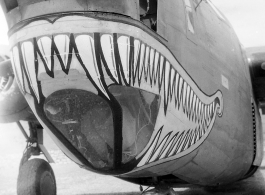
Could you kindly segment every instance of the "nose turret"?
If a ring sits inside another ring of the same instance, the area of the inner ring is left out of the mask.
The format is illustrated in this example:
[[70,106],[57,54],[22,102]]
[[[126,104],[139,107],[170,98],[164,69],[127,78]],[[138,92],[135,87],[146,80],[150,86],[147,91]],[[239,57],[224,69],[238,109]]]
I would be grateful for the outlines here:
[[64,136],[85,158],[89,162],[91,167],[96,170],[107,173],[124,172],[129,169],[134,167],[136,163],[135,157],[140,154],[150,139],[153,132],[158,111],[159,100],[157,96],[141,90],[118,86],[112,86],[109,90],[113,100],[109,101],[91,92],[77,89],[65,89],[54,92],[46,98],[42,107],[37,107],[40,111],[45,113],[44,120],[48,119],[52,124],[51,128],[56,131],[60,131]]
[[77,148],[94,167],[101,169],[108,169],[113,168],[114,154],[114,131],[112,110],[109,104],[102,98],[90,92],[84,90],[70,89],[63,89],[55,92],[47,97],[44,103],[44,107],[43,107],[45,114],[48,119],[54,126],[57,129],[70,141],[73,146]]

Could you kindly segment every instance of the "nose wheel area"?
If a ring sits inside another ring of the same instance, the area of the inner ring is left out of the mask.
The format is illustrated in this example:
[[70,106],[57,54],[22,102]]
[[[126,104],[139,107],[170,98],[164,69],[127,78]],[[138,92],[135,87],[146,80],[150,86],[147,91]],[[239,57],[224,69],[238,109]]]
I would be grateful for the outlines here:
[[[41,125],[37,123],[33,122],[29,122],[29,137],[20,122],[16,122],[25,137],[27,141],[27,146],[25,150],[20,163],[18,179],[17,180],[17,195],[56,195],[56,182],[54,173],[49,163],[54,162],[43,145],[43,130]],[[33,156],[37,156],[41,155],[42,153],[46,157],[47,161],[37,158],[29,159]]]
[[148,190],[143,191],[141,195],[177,195],[177,193],[173,190],[174,189],[167,186],[168,185],[164,185],[158,184],[160,185],[155,186],[155,188]]
[[142,191],[141,195],[177,195],[177,193],[172,189],[174,188],[172,188],[167,185],[163,183],[158,183],[153,189],[147,190],[150,188],[147,188],[147,189],[143,191],[142,187],[140,187],[140,191]]
[[24,163],[20,168],[19,174],[17,182],[17,194],[20,195],[56,195],[56,182],[54,174],[52,169],[49,163],[46,161],[42,159],[33,159]]

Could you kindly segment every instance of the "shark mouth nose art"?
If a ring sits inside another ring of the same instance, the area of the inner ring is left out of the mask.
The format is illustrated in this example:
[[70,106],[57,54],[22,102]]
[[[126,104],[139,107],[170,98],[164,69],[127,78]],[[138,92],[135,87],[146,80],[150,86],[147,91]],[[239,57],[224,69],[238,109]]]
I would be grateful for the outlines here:
[[[82,18],[79,16],[69,16],[58,19],[52,24],[42,19],[41,24],[51,29],[52,33],[41,32],[32,37],[26,37],[15,44],[11,49],[13,64],[18,82],[23,93],[33,97],[35,106],[42,105],[47,96],[59,90],[68,88],[62,84],[56,84],[66,79],[72,87],[90,91],[100,96],[110,103],[114,99],[109,89],[110,86],[117,85],[140,89],[160,96],[161,101],[152,135],[145,148],[135,157],[137,161],[137,167],[159,163],[181,157],[195,150],[207,137],[211,131],[217,116],[221,118],[223,111],[223,99],[221,91],[217,90],[213,95],[206,95],[197,85],[166,46],[152,36],[137,27],[110,21],[104,21],[83,17],[82,20],[87,20],[87,26],[78,28],[82,33],[69,32],[63,33],[55,32],[62,23],[70,23],[75,26],[73,20]],[[89,87],[81,84],[84,80],[91,82]],[[29,25],[36,28],[40,21],[36,21]],[[25,32],[31,28],[20,29]],[[88,28],[90,21],[93,28]],[[111,30],[104,30],[107,25]]]

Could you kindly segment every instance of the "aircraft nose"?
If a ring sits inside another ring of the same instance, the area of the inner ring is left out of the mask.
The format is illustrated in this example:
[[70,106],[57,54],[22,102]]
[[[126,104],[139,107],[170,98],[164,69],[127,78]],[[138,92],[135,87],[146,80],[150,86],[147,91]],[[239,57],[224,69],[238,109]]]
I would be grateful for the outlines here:
[[136,156],[140,154],[150,139],[154,129],[160,100],[158,96],[148,92],[133,88],[113,85],[109,89],[112,99],[113,100],[109,101],[92,92],[80,89],[64,89],[58,90],[50,94],[45,100],[43,106],[43,110],[47,118],[57,130],[61,132],[66,139],[84,156],[91,165],[93,169],[105,172],[112,170],[126,170],[126,164],[133,162],[137,163]]
[[[162,84],[165,73],[163,69],[166,64],[165,58],[152,48],[128,33],[126,29],[136,28],[133,26],[121,23],[77,16],[67,16],[51,24],[45,21],[38,32],[38,36],[18,42],[12,49],[12,58],[18,83],[32,110],[42,125],[47,130],[67,156],[80,165],[95,171],[114,175],[130,171],[135,168],[145,153],[152,140],[160,112],[164,110],[161,103],[162,99],[159,94],[162,89]],[[62,33],[60,27],[63,23],[71,28],[74,33]],[[53,29],[50,35],[41,29]],[[154,67],[154,71],[148,68],[149,64]],[[160,87],[152,90],[152,85]],[[82,25],[84,19],[87,21]],[[113,33],[108,32],[112,29]],[[153,82],[150,86],[149,81]]]

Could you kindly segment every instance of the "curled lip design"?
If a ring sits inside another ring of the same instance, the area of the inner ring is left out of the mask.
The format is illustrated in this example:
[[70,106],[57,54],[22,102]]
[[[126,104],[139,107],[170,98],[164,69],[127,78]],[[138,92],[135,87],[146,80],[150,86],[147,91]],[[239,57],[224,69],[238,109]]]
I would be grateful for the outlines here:
[[[199,146],[206,138],[210,132],[217,116],[221,117],[223,110],[223,98],[220,90],[209,96],[203,93],[177,60],[164,45],[154,39],[153,43],[143,40],[139,37],[121,33],[109,33],[94,32],[74,34],[76,33],[46,35],[25,40],[18,43],[12,48],[12,58],[19,84],[23,92],[30,94],[34,97],[37,104],[39,105],[43,96],[41,85],[42,81],[55,78],[56,71],[64,74],[65,79],[71,70],[77,70],[80,75],[85,75],[97,90],[99,95],[110,101],[110,93],[107,87],[114,84],[138,88],[160,95],[163,102],[160,107],[159,115],[162,122],[157,123],[156,128],[148,145],[138,157],[139,161],[138,167],[159,161],[164,159],[169,160],[183,156],[191,152]],[[175,118],[181,118],[183,125],[179,128],[174,128],[170,127],[165,123],[175,123]]]

